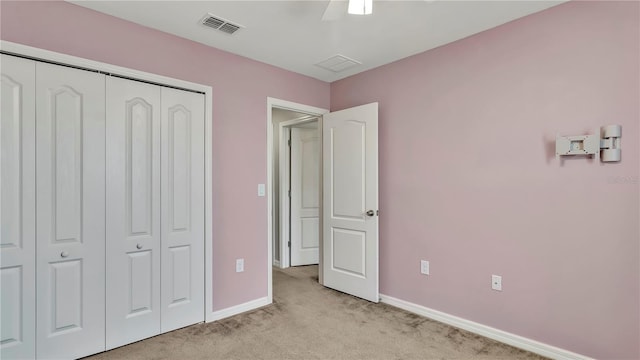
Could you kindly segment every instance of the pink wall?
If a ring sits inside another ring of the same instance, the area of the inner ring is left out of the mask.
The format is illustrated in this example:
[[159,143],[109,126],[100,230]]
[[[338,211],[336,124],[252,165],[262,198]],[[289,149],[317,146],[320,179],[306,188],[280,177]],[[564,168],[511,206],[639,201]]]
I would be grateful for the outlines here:
[[[331,84],[331,109],[337,110],[375,101],[379,101],[380,197],[380,287],[382,293],[600,359],[640,359],[640,298],[639,235],[640,9],[638,2],[570,2],[477,35]],[[623,162],[606,164],[586,159],[556,160],[554,152],[555,134],[571,135],[595,133],[605,124],[623,125]],[[503,275],[503,292],[490,290],[490,274]],[[419,259],[430,259],[431,275],[426,277],[419,274]]]
[[[268,96],[325,108],[329,108],[329,84],[141,26],[64,2],[13,2],[1,1],[0,37],[5,40],[212,86],[214,99],[213,107],[213,195],[214,199],[213,222],[214,309],[217,310],[267,296],[267,243],[266,198],[257,198],[256,184],[266,182],[266,101]],[[245,258],[245,273],[235,273],[235,258]]]

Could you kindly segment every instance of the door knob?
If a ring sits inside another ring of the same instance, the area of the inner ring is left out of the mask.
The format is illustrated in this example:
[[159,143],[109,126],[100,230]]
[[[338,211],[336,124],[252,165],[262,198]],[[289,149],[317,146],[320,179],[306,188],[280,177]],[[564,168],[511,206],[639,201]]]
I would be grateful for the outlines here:
[[63,258],[65,258],[69,256],[69,253],[66,251],[62,251],[64,252],[61,252],[60,256]]
[[374,216],[375,213],[374,210],[368,210],[366,213],[366,215],[370,217]]
[[136,245],[137,249],[142,249],[143,245],[142,247],[142,244],[138,244]]

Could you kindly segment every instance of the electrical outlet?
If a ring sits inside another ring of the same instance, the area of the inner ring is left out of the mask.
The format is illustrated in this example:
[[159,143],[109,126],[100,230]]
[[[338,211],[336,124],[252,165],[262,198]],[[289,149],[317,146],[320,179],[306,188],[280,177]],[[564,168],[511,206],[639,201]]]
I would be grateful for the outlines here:
[[243,272],[244,270],[244,259],[237,259],[236,262],[236,272]]
[[428,275],[429,275],[429,261],[423,260],[421,260],[420,263],[421,266],[420,269],[421,274]]
[[492,281],[491,286],[493,290],[502,291],[502,277],[498,275],[492,275]]

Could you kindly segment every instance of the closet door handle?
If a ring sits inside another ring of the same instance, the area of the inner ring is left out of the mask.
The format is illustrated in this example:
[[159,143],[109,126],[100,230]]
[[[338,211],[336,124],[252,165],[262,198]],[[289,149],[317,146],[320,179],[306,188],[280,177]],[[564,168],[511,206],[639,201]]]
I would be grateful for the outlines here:
[[143,245],[142,247],[142,244],[137,244],[136,247],[138,249],[142,249]]
[[60,256],[63,258],[65,258],[69,256],[69,253],[66,251],[62,251],[64,252],[61,252]]

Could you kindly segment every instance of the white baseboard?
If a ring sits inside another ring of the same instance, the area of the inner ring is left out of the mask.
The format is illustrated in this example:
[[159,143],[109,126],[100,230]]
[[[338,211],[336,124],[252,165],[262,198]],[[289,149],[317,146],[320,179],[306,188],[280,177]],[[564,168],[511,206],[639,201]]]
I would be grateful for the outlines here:
[[281,261],[277,260],[274,259],[272,264],[275,268],[276,267],[280,268],[280,262]]
[[256,299],[245,303],[230,307],[225,309],[214,311],[207,315],[206,322],[211,322],[219,320],[252,310],[271,304],[271,302],[267,296],[262,298]]
[[592,358],[533,340],[484,325],[452,315],[436,310],[402,300],[386,295],[380,294],[380,300],[384,303],[455,327],[460,328],[485,337],[528,351],[547,357],[560,360],[593,360]]

